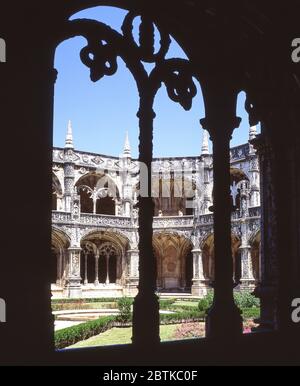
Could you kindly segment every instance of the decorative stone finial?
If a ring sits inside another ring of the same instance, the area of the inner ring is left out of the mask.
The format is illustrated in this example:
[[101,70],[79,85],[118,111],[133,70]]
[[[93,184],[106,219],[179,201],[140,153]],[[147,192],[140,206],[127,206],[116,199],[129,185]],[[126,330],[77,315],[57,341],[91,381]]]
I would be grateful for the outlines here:
[[126,135],[124,147],[124,151],[123,154],[130,157],[131,155],[131,149],[129,139],[128,132],[127,130]]
[[73,136],[71,120],[69,120],[68,125],[66,138],[65,143],[65,148],[69,148],[72,149],[74,148],[73,141]]
[[203,155],[208,155],[209,153],[209,136],[208,131],[204,129],[203,132],[202,144],[201,153]]

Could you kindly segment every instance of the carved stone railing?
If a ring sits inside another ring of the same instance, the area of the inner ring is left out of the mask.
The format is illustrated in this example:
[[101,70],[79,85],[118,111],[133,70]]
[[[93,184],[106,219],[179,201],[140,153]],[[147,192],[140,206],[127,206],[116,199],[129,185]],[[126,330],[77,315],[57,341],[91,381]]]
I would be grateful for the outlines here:
[[161,217],[154,217],[153,226],[154,229],[167,228],[192,228],[193,226],[193,216],[165,216]]
[[[133,223],[131,218],[127,217],[93,214],[81,213],[80,219],[75,222],[82,225],[100,226],[111,227],[129,228],[133,227]],[[179,216],[169,217],[155,217],[153,223],[153,228],[167,228],[186,227],[191,228],[193,225],[193,216]],[[74,222],[72,219],[71,214],[66,212],[52,211],[52,222],[55,223],[66,224],[70,224]]]
[[52,223],[70,223],[72,222],[71,213],[67,212],[57,211],[52,211]]
[[80,221],[81,224],[86,225],[102,226],[106,227],[123,228],[130,228],[132,225],[131,219],[127,217],[112,216],[106,215],[85,214],[81,214]]
[[[81,213],[80,219],[76,221],[79,225],[87,226],[98,226],[118,228],[132,228],[134,224],[131,218],[118,216]],[[178,228],[192,228],[194,223],[194,216],[164,216],[162,217],[154,217],[153,224],[153,229]],[[52,222],[58,224],[71,224],[76,222],[72,218],[71,213],[59,211],[52,211]],[[213,225],[213,213],[199,216],[198,225]],[[260,207],[255,207],[253,208],[249,208],[249,218],[260,218]],[[239,221],[240,217],[239,210],[232,213],[232,221]],[[134,225],[137,227],[137,220]]]

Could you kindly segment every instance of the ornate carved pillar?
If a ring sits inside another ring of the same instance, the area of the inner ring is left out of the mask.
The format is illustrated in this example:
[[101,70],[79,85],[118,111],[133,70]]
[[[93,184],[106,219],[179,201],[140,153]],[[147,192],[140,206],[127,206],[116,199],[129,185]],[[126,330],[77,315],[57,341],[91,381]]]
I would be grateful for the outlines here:
[[250,168],[249,172],[250,176],[250,186],[251,190],[250,201],[250,207],[256,207],[260,206],[260,180],[259,161],[258,156],[254,153],[255,154],[250,154]]
[[57,276],[56,285],[58,286],[62,286],[62,254],[62,250],[60,247],[59,251],[59,255],[57,257]]
[[71,122],[69,120],[64,151],[64,196],[65,206],[64,210],[67,212],[71,212],[72,198],[74,191],[74,181],[75,177],[74,172],[74,152],[72,128]]
[[258,320],[260,325],[258,329],[274,329],[276,324],[276,297],[278,282],[277,238],[277,226],[273,171],[274,163],[274,155],[271,147],[262,134],[261,134],[252,142],[257,150],[260,166],[261,212],[261,278],[254,292],[261,302],[261,314]]
[[97,202],[97,197],[93,197],[93,214],[96,214]]
[[248,241],[250,232],[249,229],[248,219],[249,217],[249,202],[250,192],[247,180],[240,183],[240,217],[241,227],[240,225],[241,233],[241,245],[239,249],[240,253],[241,263],[241,270],[240,289],[245,290],[253,290],[255,287],[255,280],[253,275],[253,271],[251,253],[251,248]]
[[109,271],[109,263],[110,255],[108,254],[107,253],[105,257],[106,263],[106,285],[110,284]]
[[136,295],[137,291],[138,284],[139,278],[139,272],[138,268],[139,262],[139,250],[137,249],[130,249],[127,251],[128,265],[129,268],[127,285],[128,291],[128,295]]
[[79,247],[70,247],[68,251],[69,251],[69,265],[68,286],[68,296],[71,298],[80,298],[82,295],[81,281],[80,270],[80,260],[81,248]]
[[192,295],[197,296],[204,297],[207,293],[207,289],[206,282],[204,277],[203,268],[202,253],[201,249],[194,249],[192,250],[193,258],[193,276],[192,283],[193,281],[192,288]]
[[213,99],[210,107],[211,119],[207,118],[200,121],[203,127],[209,131],[213,142],[213,161],[214,183],[214,199],[213,203],[214,213],[214,229],[215,263],[214,300],[212,307],[208,312],[206,320],[206,336],[210,338],[230,339],[235,336],[242,334],[242,320],[241,313],[235,304],[233,296],[233,264],[231,242],[231,218],[232,206],[230,192],[230,141],[233,130],[240,125],[240,118],[235,117],[233,113],[235,109],[235,98],[234,93],[225,94],[223,89],[219,96],[213,95],[217,100]]
[[100,258],[99,254],[99,251],[97,250],[95,254],[95,279],[94,284],[95,286],[99,286],[100,282],[99,284],[99,256]]
[[147,185],[147,197],[140,196],[138,201],[139,215],[138,221],[139,223],[139,278],[138,293],[134,301],[133,308],[133,334],[132,338],[133,344],[143,347],[152,347],[160,343],[159,330],[160,321],[159,318],[159,304],[157,295],[155,294],[157,273],[156,260],[154,255],[152,242],[153,234],[153,230],[152,226],[154,213],[154,203],[152,197],[152,183],[151,176],[153,153],[153,121],[155,114],[152,108],[153,102],[152,98],[148,99],[147,92],[141,98],[141,107],[138,115],[140,122],[140,130],[139,161],[148,169],[148,174],[144,181],[139,182]]
[[89,252],[86,250],[84,250],[84,270],[85,268],[84,277],[84,285],[87,285],[88,283],[88,258]]
[[255,280],[253,275],[253,271],[251,255],[251,247],[247,245],[246,246],[242,246],[239,248],[241,256],[241,277],[240,281],[241,281],[240,289],[245,290],[253,290],[255,286]]

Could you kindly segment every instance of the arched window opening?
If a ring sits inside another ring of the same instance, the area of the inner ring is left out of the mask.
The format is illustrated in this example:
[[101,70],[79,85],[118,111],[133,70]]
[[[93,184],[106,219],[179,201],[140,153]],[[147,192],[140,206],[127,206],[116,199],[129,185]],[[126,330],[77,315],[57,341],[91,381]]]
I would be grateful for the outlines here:
[[62,189],[61,184],[58,178],[54,172],[52,175],[52,210],[60,210],[62,205],[61,206],[62,194]]
[[61,297],[63,293],[63,288],[66,282],[68,269],[69,269],[68,256],[68,249],[70,245],[70,241],[68,235],[64,231],[52,228],[52,232],[51,239],[52,249],[51,247],[52,257],[51,272],[50,279],[54,297]]
[[119,199],[119,194],[118,189],[115,184],[113,180],[107,177],[107,175],[100,175],[91,173],[80,178],[76,185],[77,190],[80,196],[80,204],[82,213],[87,213],[107,215],[116,215],[116,204]]
[[[132,157],[128,134],[126,136],[123,152],[119,158],[74,150],[72,127],[69,122],[64,150],[56,149],[55,156],[63,161],[64,181],[64,206],[66,214],[55,217],[60,221],[91,227],[91,233],[84,241],[73,238],[69,253],[69,294],[77,295],[89,290],[88,296],[110,286],[123,295],[139,292],[133,304],[133,342],[140,345],[146,341],[159,343],[157,328],[159,324],[158,301],[155,289],[165,294],[190,294],[202,299],[213,286],[215,299],[224,300],[236,323],[230,327],[230,331],[242,330],[240,313],[232,300],[232,283],[240,290],[250,289],[253,281],[250,265],[251,257],[246,233],[252,207],[257,207],[259,191],[254,148],[248,143],[229,147],[229,136],[215,135],[213,126],[220,123],[220,117],[200,120],[203,127],[202,141],[199,132],[199,106],[204,116],[204,104],[197,74],[180,48],[174,50],[179,54],[175,60],[167,54],[171,45],[176,46],[175,42],[163,28],[146,17],[129,11],[119,30],[115,31],[101,22],[74,18],[69,21],[70,37],[83,36],[86,40],[80,52],[80,57],[96,87],[101,79],[103,84],[125,64],[136,82],[140,105],[136,108],[139,130],[139,160]],[[221,302],[216,300],[208,313],[208,337],[214,336],[210,327],[216,307]],[[94,257],[94,283],[89,282],[89,255]],[[106,234],[117,230],[128,238],[127,252],[124,247],[124,239]],[[167,143],[166,136],[177,143],[177,149],[172,155],[172,148],[161,146]],[[90,243],[90,251],[84,253],[84,266],[80,261],[82,244]],[[191,110],[188,120],[184,119],[182,113],[171,101],[180,104],[186,111]],[[225,199],[225,208],[221,206],[221,190],[228,196],[231,187],[231,203]],[[172,111],[173,122],[171,126],[166,118],[165,110]],[[255,139],[255,131],[253,127],[249,130],[249,140]],[[209,132],[213,141],[214,153],[210,152]],[[147,335],[142,327],[141,320],[147,320]],[[225,258],[221,260],[221,248],[225,245]],[[232,128],[237,127],[240,120],[235,117]],[[143,166],[147,169],[148,175],[142,175]],[[106,179],[113,182],[111,187],[108,182],[103,183]],[[134,32],[138,24],[139,36]],[[83,276],[85,289],[81,287]],[[232,235],[230,240],[230,217]],[[193,110],[193,101],[198,104]],[[150,229],[155,230],[155,238]],[[181,135],[184,126],[185,136]],[[223,237],[221,224],[225,232]]]

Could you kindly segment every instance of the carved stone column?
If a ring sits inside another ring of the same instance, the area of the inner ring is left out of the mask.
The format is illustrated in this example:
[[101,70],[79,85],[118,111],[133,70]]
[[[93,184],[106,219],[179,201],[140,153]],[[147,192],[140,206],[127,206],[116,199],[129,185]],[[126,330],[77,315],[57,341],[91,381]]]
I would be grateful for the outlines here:
[[255,285],[255,280],[253,275],[253,271],[251,255],[251,247],[249,246],[242,246],[238,249],[240,250],[241,258],[241,277],[240,281],[241,281],[240,289],[243,290],[248,290],[250,291],[254,289]]
[[110,284],[109,271],[109,262],[110,256],[108,253],[105,257],[106,263],[106,280],[105,284],[107,285]]
[[71,298],[78,298],[82,297],[81,279],[80,272],[80,260],[81,248],[79,247],[70,247],[68,251],[69,251],[69,265],[68,286],[68,296]]
[[72,196],[74,192],[74,169],[73,150],[70,148],[65,148],[64,151],[64,198],[65,206],[64,210],[67,212],[71,212],[72,200]]
[[95,255],[95,279],[94,284],[95,286],[99,286],[100,282],[99,284],[99,252],[98,249]]
[[128,263],[129,270],[128,274],[127,287],[128,291],[128,295],[133,296],[137,295],[137,290],[139,278],[138,263],[139,265],[139,253],[138,249],[130,249],[127,251]]
[[203,270],[202,252],[201,249],[194,249],[192,250],[193,258],[193,276],[192,283],[193,281],[192,288],[192,295],[196,296],[203,297],[207,294],[207,287],[205,281]]
[[85,250],[84,253],[84,270],[85,268],[84,277],[84,285],[87,285],[88,283],[88,258],[89,252]]
[[153,121],[155,114],[152,108],[153,103],[153,99],[149,99],[146,92],[141,99],[141,106],[138,115],[140,122],[140,143],[139,150],[140,154],[139,159],[140,163],[146,166],[148,173],[147,177],[139,183],[147,184],[147,193],[146,197],[140,196],[138,201],[139,215],[138,221],[139,223],[139,278],[138,293],[134,301],[133,308],[133,334],[132,338],[133,344],[142,347],[151,347],[156,346],[160,343],[159,328],[160,323],[159,312],[159,304],[156,290],[157,270],[152,241],[153,235],[153,230],[152,226],[154,213],[154,205],[152,197],[152,184],[151,175],[153,155]]
[[[253,275],[253,271],[251,253],[251,248],[248,242],[249,234],[249,227],[247,219],[248,213],[247,198],[247,194],[243,188],[241,190],[241,204],[240,213],[242,214],[242,218],[240,219],[241,223],[241,245],[239,249],[240,253],[241,263],[241,276],[240,283],[241,281],[240,288],[242,290],[247,290],[252,291],[255,287],[255,280]],[[245,204],[244,206],[243,201]]]
[[59,256],[57,258],[57,276],[56,285],[58,286],[62,286],[62,270],[63,258],[62,253],[63,253],[61,249],[59,249]]
[[251,154],[250,157],[250,170],[249,168],[250,180],[251,193],[250,200],[250,207],[256,207],[260,206],[260,179],[259,164],[259,160],[257,155],[255,154]]
[[276,324],[276,297],[278,282],[277,238],[277,227],[276,210],[274,188],[274,179],[272,171],[274,162],[273,158],[274,154],[270,145],[261,133],[256,139],[252,141],[257,151],[259,158],[260,167],[261,211],[261,278],[254,292],[261,302],[261,313],[260,317],[257,321],[260,325],[258,329],[262,330],[266,329],[274,329]]
[[214,199],[213,203],[214,213],[214,229],[215,263],[214,300],[212,307],[208,312],[206,320],[206,336],[210,338],[229,339],[235,336],[242,334],[242,320],[241,313],[234,302],[233,293],[233,264],[231,242],[231,218],[232,206],[230,192],[230,141],[233,130],[240,125],[240,119],[230,114],[233,110],[235,95],[229,94],[217,96],[222,102],[221,107],[226,102],[228,113],[226,109],[219,111],[220,105],[215,103],[215,99],[212,100],[211,111],[211,119],[206,118],[200,121],[203,127],[209,131],[213,142],[213,162],[214,184]]

